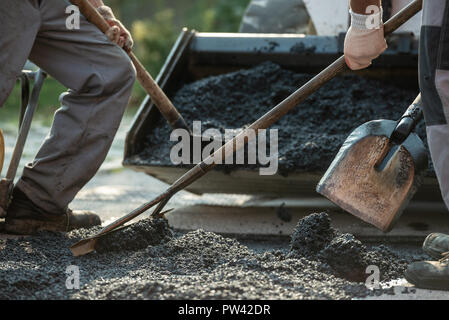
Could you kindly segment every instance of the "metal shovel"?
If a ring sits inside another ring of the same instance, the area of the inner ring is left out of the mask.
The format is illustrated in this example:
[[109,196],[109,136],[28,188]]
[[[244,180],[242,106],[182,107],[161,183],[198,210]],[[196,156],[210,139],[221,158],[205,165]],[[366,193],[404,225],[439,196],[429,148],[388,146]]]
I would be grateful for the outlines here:
[[390,231],[422,182],[428,163],[427,152],[422,141],[417,134],[412,132],[415,126],[423,117],[421,106],[421,96],[420,94],[399,121],[385,120],[376,120],[365,123],[352,132],[346,140],[329,168],[317,186],[317,191],[342,208],[355,216],[385,232]]

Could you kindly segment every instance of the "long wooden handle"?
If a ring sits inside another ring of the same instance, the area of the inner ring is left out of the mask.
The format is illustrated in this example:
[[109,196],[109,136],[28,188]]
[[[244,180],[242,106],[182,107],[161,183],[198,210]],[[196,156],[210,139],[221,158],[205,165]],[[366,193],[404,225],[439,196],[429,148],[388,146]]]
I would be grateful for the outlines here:
[[[105,233],[114,229],[133,219],[161,202],[165,205],[167,199],[171,198],[174,194],[183,189],[200,178],[213,168],[215,164],[211,157],[215,159],[222,157],[223,159],[234,154],[236,150],[243,148],[247,141],[241,136],[249,136],[245,130],[232,140],[228,142],[207,159],[197,165],[182,176],[176,181],[164,192],[149,202],[145,203],[128,214],[106,226],[95,238],[99,237]],[[333,78],[340,72],[346,68],[344,56],[342,56],[290,96],[250,126],[247,130],[258,130],[267,128],[278,120],[289,111],[316,91],[324,84]],[[422,0],[416,0],[387,21],[384,30],[386,36],[398,28],[421,10]],[[164,206],[158,206],[158,211],[153,212],[152,216],[156,217],[160,216],[159,212]]]
[[[152,100],[163,116],[169,123],[173,129],[181,128],[187,130],[191,133],[191,131],[183,118],[172,103],[145,68],[132,51],[126,51],[136,69],[138,81],[144,89],[150,96]],[[110,26],[107,22],[92,5],[88,0],[70,0],[72,4],[78,6],[80,11],[86,18],[90,22],[95,25],[104,33],[105,33],[109,30]]]

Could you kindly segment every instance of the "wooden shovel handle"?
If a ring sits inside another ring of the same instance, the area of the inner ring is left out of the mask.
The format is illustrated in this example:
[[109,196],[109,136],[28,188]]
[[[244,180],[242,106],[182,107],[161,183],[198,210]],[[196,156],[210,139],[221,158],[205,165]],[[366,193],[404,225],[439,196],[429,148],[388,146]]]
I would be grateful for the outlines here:
[[384,35],[387,36],[395,31],[405,23],[409,20],[422,9],[422,4],[423,0],[415,0],[401,10],[392,17],[385,23],[384,28]]
[[[130,51],[125,50],[129,56],[136,69],[138,81],[144,89],[150,96],[152,100],[163,116],[169,123],[173,129],[182,128],[191,132],[185,121],[172,103],[162,90],[157,84],[149,73],[135,55]],[[110,26],[107,22],[92,5],[88,0],[70,0],[72,4],[76,5],[88,21],[95,25],[104,33],[105,33],[109,30]]]

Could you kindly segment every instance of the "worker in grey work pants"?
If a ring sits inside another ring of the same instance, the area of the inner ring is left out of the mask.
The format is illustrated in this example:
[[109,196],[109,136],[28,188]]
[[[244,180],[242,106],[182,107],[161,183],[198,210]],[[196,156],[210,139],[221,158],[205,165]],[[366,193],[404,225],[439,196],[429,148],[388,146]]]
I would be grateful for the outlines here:
[[[423,18],[420,36],[419,69],[419,81],[422,97],[427,131],[427,135],[431,156],[439,183],[443,199],[449,209],[449,0],[423,0]],[[351,26],[347,33],[344,48],[347,65],[354,70],[362,69],[368,67],[373,59],[382,53],[387,47],[384,37],[383,24],[380,14],[372,15],[366,15],[372,10],[367,10],[368,6],[381,6],[381,0],[350,0],[351,8]],[[423,249],[436,261],[425,261],[412,263],[408,268],[405,274],[406,279],[417,286],[424,288],[449,290],[449,235],[437,233],[431,233],[424,242]],[[367,16],[372,20],[379,22],[378,27],[373,29],[373,24],[366,24]],[[379,14],[382,10],[377,10]]]
[[91,212],[69,210],[68,205],[80,190],[95,174],[107,155],[127,105],[136,76],[134,67],[124,50],[132,47],[132,39],[130,34],[114,16],[110,8],[104,5],[101,0],[88,0],[107,21],[111,27],[105,35],[81,15],[79,28],[71,29],[66,26],[66,20],[70,15],[65,12],[71,2],[64,0],[2,0],[0,7],[0,106],[4,104],[28,58],[69,89],[60,96],[61,107],[56,112],[51,130],[39,150],[34,161],[26,166],[12,193],[12,200],[5,219],[5,228],[7,232],[19,234],[31,234],[41,230],[65,231],[102,224],[100,218]]

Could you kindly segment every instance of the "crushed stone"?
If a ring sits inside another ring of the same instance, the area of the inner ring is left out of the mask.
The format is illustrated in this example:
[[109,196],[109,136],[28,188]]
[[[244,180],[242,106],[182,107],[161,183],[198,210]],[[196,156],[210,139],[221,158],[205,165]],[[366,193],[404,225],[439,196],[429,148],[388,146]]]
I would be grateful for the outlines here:
[[[351,235],[343,234],[331,227],[327,213],[317,213],[300,220],[291,240],[290,248],[254,250],[235,239],[202,230],[183,233],[170,230],[165,221],[143,220],[111,235],[110,242],[103,243],[99,252],[76,258],[72,256],[69,247],[77,241],[93,234],[100,229],[79,230],[68,233],[43,232],[35,236],[18,239],[0,240],[0,299],[350,299],[376,293],[367,289],[360,274],[368,263],[378,265],[384,280],[400,278],[405,267],[411,261],[425,259],[424,255],[397,255],[386,246],[371,247],[360,242]],[[80,276],[80,289],[69,290],[66,286],[68,275],[66,271],[68,266],[77,266]],[[147,245],[137,245],[135,241],[141,241]]]
[[[345,75],[334,78],[270,128],[279,130],[279,174],[286,175],[292,172],[325,172],[347,136],[357,127],[368,121],[379,119],[398,120],[418,93],[416,89],[393,84],[389,82],[366,78],[358,75]],[[286,70],[271,62],[266,62],[255,67],[216,76],[212,76],[184,85],[171,98],[174,104],[190,126],[195,121],[202,121],[202,132],[211,128],[218,129],[223,136],[225,129],[233,129],[237,132],[248,126],[308,81],[313,75]],[[170,159],[170,150],[178,142],[170,142],[171,129],[162,117],[151,127],[152,131],[140,142],[137,153],[133,157],[133,162],[144,165],[172,166]],[[423,121],[417,126],[416,131],[423,140],[427,149],[425,126]],[[214,170],[232,171],[237,165],[219,165]],[[429,159],[429,175],[435,175]],[[256,165],[245,164],[238,167],[256,168]]]

